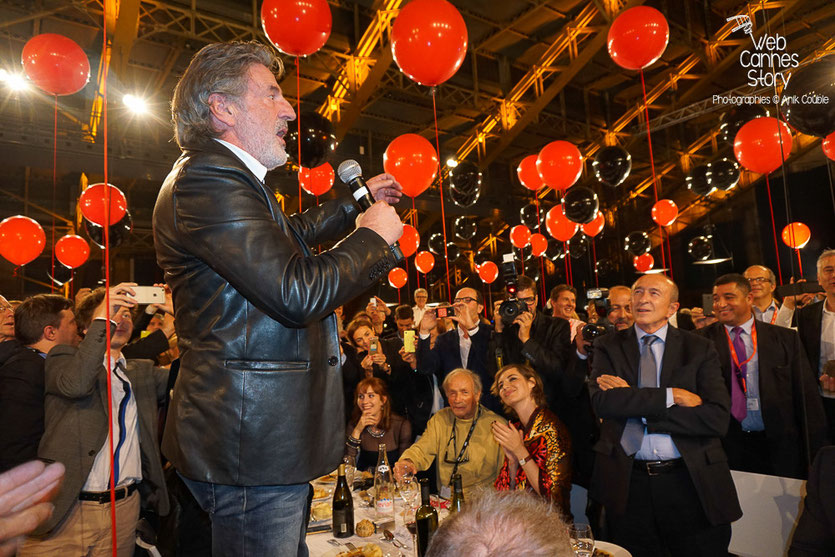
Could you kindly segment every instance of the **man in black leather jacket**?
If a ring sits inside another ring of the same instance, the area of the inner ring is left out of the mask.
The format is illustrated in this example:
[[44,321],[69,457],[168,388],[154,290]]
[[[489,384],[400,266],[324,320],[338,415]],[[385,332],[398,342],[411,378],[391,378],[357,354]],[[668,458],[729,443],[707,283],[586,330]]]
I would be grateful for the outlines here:
[[[153,219],[157,259],[173,292],[181,365],[168,416],[162,447],[212,521],[214,555],[308,555],[305,543],[307,481],[337,468],[342,456],[345,429],[338,331],[333,310],[372,286],[395,264],[389,247],[400,237],[403,228],[394,209],[387,204],[399,201],[402,187],[388,174],[369,179],[368,186],[377,203],[361,216],[352,199],[329,201],[300,215],[285,216],[263,179],[267,171],[286,163],[283,136],[295,114],[280,92],[273,71],[281,65],[269,49],[255,42],[209,45],[196,54],[176,88],[171,108],[179,146],[184,150],[160,190]],[[308,246],[341,239],[334,248],[314,256]]]

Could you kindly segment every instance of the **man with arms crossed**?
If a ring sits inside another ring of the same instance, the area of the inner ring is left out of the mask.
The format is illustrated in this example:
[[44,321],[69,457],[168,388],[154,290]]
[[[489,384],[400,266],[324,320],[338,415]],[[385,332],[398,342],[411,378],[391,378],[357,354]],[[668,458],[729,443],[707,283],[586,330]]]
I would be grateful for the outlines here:
[[[376,283],[395,263],[389,247],[402,235],[402,224],[391,205],[400,199],[401,186],[388,174],[370,179],[368,186],[377,203],[361,216],[352,198],[330,201],[301,215],[285,216],[263,179],[267,171],[287,162],[283,137],[295,115],[279,89],[274,72],[282,67],[270,49],[253,42],[208,45],[196,54],[175,89],[172,109],[176,138],[183,152],[160,190],[153,221],[157,259],[173,292],[181,364],[163,440],[163,449],[211,519],[214,555],[307,555],[305,540],[308,480],[334,470],[341,460],[345,429],[338,331],[334,310]],[[342,239],[334,248],[314,256],[309,246]]]
[[591,381],[589,387],[593,408],[602,421],[590,494],[606,506],[612,541],[625,547],[635,557],[653,557],[664,555],[713,557],[726,554],[731,535],[730,523],[742,515],[720,438],[728,428],[730,399],[723,380],[717,354],[710,341],[668,325],[668,320],[678,309],[678,289],[670,279],[661,275],[644,275],[633,285],[632,310],[636,326],[597,338],[594,345]]

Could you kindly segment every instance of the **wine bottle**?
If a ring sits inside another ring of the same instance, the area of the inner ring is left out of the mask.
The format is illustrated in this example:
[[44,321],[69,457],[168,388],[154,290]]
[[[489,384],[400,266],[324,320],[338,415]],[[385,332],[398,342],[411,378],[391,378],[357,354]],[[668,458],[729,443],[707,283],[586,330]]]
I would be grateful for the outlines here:
[[345,469],[346,465],[344,463],[339,465],[338,472],[338,479],[334,490],[332,506],[333,531],[333,535],[338,538],[351,537],[354,533],[354,523],[353,500],[352,495],[345,476]]
[[394,506],[395,492],[393,476],[388,462],[385,444],[378,444],[378,463],[375,471],[374,488],[375,517],[377,521],[385,522],[394,520]]
[[438,516],[437,512],[431,505],[430,500],[428,479],[422,477],[420,480],[422,504],[416,512],[415,519],[417,534],[416,539],[417,557],[424,557],[427,551],[432,536],[438,527]]
[[453,477],[453,489],[450,507],[450,514],[457,513],[463,509],[464,499],[462,483],[462,479],[460,473],[456,473]]

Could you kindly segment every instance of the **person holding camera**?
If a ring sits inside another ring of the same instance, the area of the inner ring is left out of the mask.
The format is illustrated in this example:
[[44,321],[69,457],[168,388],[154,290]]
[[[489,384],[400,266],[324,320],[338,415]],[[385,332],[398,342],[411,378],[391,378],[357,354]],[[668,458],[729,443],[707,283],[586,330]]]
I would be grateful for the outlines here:
[[[538,310],[538,296],[536,292],[536,283],[529,277],[522,275],[515,278],[517,293],[515,300],[497,301],[494,306],[495,331],[494,340],[498,367],[510,364],[521,364],[528,363],[541,375],[544,385],[546,398],[549,407],[556,410],[562,397],[564,374],[570,355],[570,329],[568,321],[547,316]],[[513,302],[519,302],[518,307],[513,307]],[[522,311],[522,303],[526,307]]]
[[[500,411],[500,404],[490,392],[493,380],[488,357],[491,330],[490,326],[480,322],[479,315],[483,308],[483,298],[481,292],[475,289],[466,287],[458,291],[451,307],[426,310],[418,327],[419,337],[417,351],[417,370],[424,375],[435,375],[439,382],[443,381],[448,373],[457,368],[464,368],[476,372],[484,386],[481,392],[480,403],[492,411]],[[438,336],[433,347],[430,342],[430,334],[442,317],[437,316],[439,310],[447,311],[450,319],[457,325]]]

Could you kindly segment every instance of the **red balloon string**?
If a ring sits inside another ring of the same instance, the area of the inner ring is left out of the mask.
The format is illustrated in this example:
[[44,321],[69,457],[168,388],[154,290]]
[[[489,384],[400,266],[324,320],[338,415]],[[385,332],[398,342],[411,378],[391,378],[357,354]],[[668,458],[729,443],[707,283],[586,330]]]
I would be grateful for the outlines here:
[[564,246],[564,250],[563,254],[564,258],[565,273],[565,277],[566,283],[570,284],[569,260],[568,247],[567,242],[563,242]]
[[[541,302],[542,300],[543,304],[546,298],[545,281],[545,277],[543,257],[541,256],[539,257],[540,263],[540,283],[542,295]],[[539,204],[538,197],[534,191],[534,199],[536,210],[538,229],[541,229],[542,225],[540,218],[540,208]]]
[[766,181],[770,215],[771,219],[775,252],[777,263],[779,284],[783,286],[783,280],[780,261],[780,257],[776,231],[776,227],[770,186],[769,175],[766,173]]
[[[488,305],[484,303],[483,307],[483,311],[485,319],[486,318],[488,317],[487,308],[488,310]],[[482,284],[482,292],[483,296],[482,299],[486,298],[487,297],[485,294],[486,289],[486,285],[483,281]]]
[[58,115],[58,96],[54,94],[54,119],[53,142],[53,164],[52,187],[52,212],[51,235],[51,247],[52,245],[51,262],[52,279],[50,283],[51,294],[55,292],[55,283],[54,279],[55,275],[55,222],[56,200],[57,168],[57,137]]
[[438,160],[438,171],[439,189],[442,218],[442,230],[444,242],[444,254],[446,274],[447,293],[450,303],[452,300],[452,295],[450,283],[449,263],[448,259],[447,236],[445,222],[445,217],[443,193],[443,181],[440,150],[439,143],[439,138],[435,92],[434,86],[432,90],[433,109],[435,132],[436,148]]
[[[492,288],[488,286],[487,288],[488,298],[488,307],[489,305],[491,312],[493,307],[492,300]],[[485,307],[485,318],[487,315],[487,307]]]
[[566,260],[568,261],[569,279],[570,280],[569,284],[573,287],[573,268],[570,255],[566,255]]
[[401,303],[401,288],[399,288],[397,289],[398,299],[398,305],[402,304]]
[[[795,249],[795,251],[797,258],[799,269],[799,276],[801,277],[803,276],[803,272],[801,259],[799,251],[801,251],[799,249]],[[793,229],[791,233],[792,237],[792,243],[794,243],[794,236]]]
[[[418,230],[418,217],[415,204],[415,198],[413,197],[411,198],[412,204],[411,223],[417,232]],[[421,288],[420,279],[420,275],[419,271],[415,265],[416,283],[416,288]],[[414,255],[416,257],[417,250]]]
[[[640,72],[646,121],[647,129],[647,136],[650,160],[653,183],[654,199],[656,203],[658,202],[657,179],[654,164],[653,150],[651,141],[650,124],[646,91],[643,69]],[[661,243],[662,268],[667,268],[664,246],[665,237],[663,227],[659,224],[658,226]],[[672,276],[672,264],[670,264],[670,273]]]
[[[112,555],[117,556],[117,540],[115,487],[114,442],[112,396],[111,332],[110,319],[105,323],[106,337],[106,350],[108,405],[108,430],[110,465],[110,479],[109,483],[112,550]],[[107,36],[107,1],[103,5],[103,41],[101,67],[102,75],[101,82],[102,110],[103,166],[104,180],[105,184],[109,184],[108,171],[108,131],[107,108],[107,78],[109,62]],[[105,222],[103,226],[104,244],[105,288],[105,305],[109,318],[110,310],[110,247],[109,240],[110,206],[110,188],[105,186]]]
[[411,292],[409,273],[409,267],[408,258],[405,258],[404,261],[405,266],[407,283],[406,282],[407,294],[407,300],[408,298],[408,293]]
[[301,158],[301,144],[302,144],[300,115],[301,109],[300,78],[300,66],[299,57],[296,55],[295,64],[296,68],[297,94],[297,112],[296,116],[298,135],[297,139],[298,149],[298,158],[297,160],[299,168],[299,214],[302,214],[302,196],[301,175],[302,171]]
[[592,254],[594,262],[594,267],[593,271],[595,282],[595,287],[599,287],[599,279],[596,267],[597,258],[596,253],[596,243],[594,237],[592,239]]

